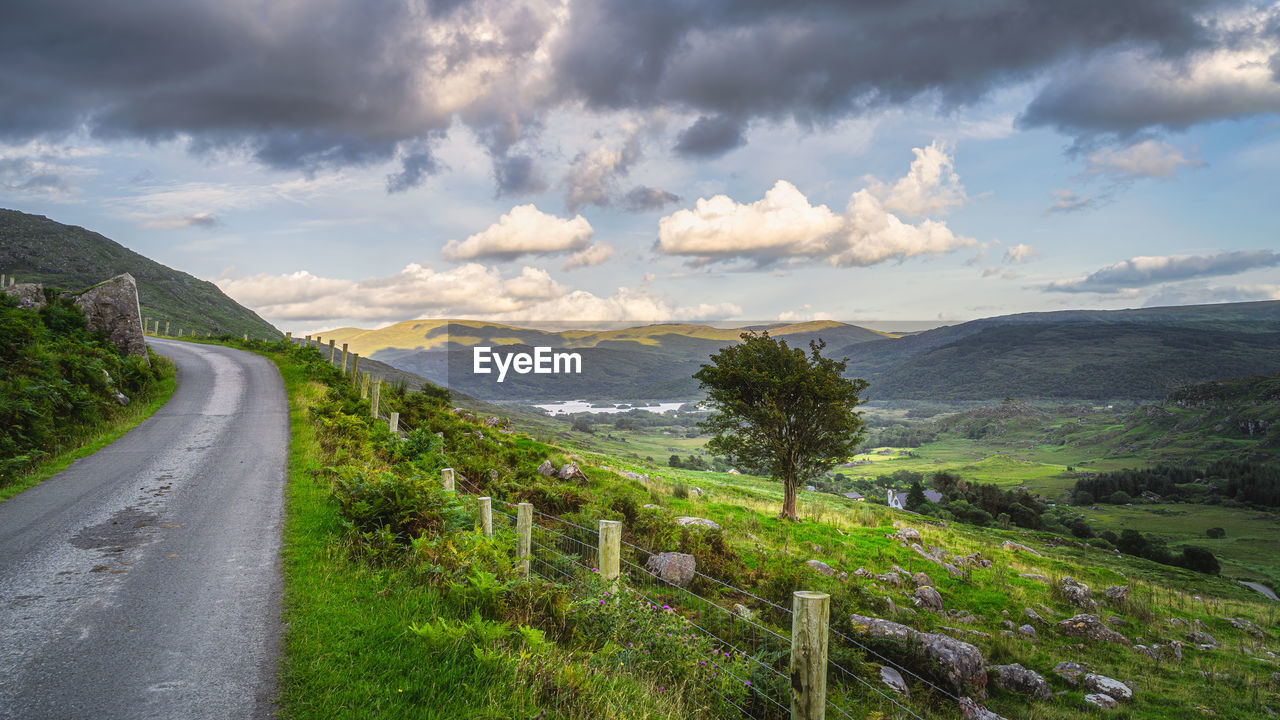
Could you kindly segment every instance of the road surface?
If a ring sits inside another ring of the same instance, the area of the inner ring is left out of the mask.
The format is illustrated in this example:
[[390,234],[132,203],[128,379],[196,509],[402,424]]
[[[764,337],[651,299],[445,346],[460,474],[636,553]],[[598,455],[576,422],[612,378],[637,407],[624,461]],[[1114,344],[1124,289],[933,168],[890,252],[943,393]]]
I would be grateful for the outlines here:
[[222,347],[152,340],[152,347],[178,364],[178,386],[171,400],[152,417],[113,444],[77,462],[58,475],[0,505],[0,719],[271,718],[280,628],[280,545],[288,430],[286,393],[276,367],[263,357]]

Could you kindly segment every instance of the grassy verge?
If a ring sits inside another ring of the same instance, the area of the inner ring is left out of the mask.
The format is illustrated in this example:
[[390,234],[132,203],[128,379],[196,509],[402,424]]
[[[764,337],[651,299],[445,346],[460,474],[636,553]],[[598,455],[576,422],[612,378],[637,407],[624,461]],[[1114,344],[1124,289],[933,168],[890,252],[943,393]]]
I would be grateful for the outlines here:
[[130,404],[99,423],[85,426],[78,430],[68,448],[39,463],[24,473],[14,476],[0,488],[0,503],[44,481],[65,469],[74,461],[92,454],[114,442],[151,416],[168,401],[176,388],[176,365],[164,356],[152,355],[151,360],[158,376],[147,395],[133,398]]

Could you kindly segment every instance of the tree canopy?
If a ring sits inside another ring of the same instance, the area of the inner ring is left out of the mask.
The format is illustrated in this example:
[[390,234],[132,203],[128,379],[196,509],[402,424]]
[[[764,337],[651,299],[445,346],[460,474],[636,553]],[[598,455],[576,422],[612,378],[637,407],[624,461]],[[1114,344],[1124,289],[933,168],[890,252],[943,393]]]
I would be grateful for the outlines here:
[[713,412],[700,426],[713,437],[707,447],[747,470],[782,480],[785,491],[781,517],[796,520],[795,498],[798,487],[828,471],[835,464],[851,456],[863,438],[864,425],[856,408],[864,401],[861,395],[868,383],[860,379],[851,380],[842,376],[848,360],[837,361],[820,355],[825,342],[811,341],[809,354],[763,332],[741,334],[742,343],[721,349],[694,375],[707,395]]

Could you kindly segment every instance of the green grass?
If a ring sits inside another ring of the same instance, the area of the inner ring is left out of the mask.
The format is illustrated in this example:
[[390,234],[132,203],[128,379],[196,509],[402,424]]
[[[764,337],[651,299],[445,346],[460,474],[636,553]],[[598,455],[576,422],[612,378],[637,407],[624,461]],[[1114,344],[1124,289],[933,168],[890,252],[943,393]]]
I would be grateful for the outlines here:
[[0,488],[0,503],[46,480],[69,467],[76,460],[91,455],[114,442],[151,416],[170,399],[176,387],[176,367],[172,361],[162,356],[152,355],[151,360],[158,370],[160,375],[148,395],[136,398],[128,405],[101,422],[81,428],[72,442],[72,446],[48,458],[21,474],[15,476]]

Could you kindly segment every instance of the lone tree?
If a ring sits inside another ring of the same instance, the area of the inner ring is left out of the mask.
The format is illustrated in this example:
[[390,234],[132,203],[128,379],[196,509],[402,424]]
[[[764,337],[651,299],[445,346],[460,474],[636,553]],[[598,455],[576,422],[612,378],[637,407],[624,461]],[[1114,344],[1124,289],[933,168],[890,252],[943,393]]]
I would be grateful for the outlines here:
[[841,377],[848,359],[837,361],[821,356],[824,341],[810,342],[809,354],[765,333],[744,332],[741,336],[743,343],[721,349],[693,375],[707,395],[713,412],[700,426],[713,437],[708,445],[710,451],[730,457],[732,461],[753,473],[779,478],[784,484],[785,496],[780,518],[797,520],[795,501],[797,489],[851,455],[863,438],[863,423],[856,409],[863,401],[859,394],[868,386],[862,379],[852,380]]

